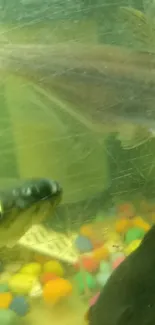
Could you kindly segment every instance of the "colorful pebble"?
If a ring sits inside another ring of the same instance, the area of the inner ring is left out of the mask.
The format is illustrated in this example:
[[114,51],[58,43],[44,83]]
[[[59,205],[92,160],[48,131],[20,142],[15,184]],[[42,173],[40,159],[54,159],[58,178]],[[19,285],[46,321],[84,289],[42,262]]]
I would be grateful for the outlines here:
[[79,262],[78,263],[77,262],[75,266],[77,270],[80,270],[81,265],[82,263],[82,265],[85,270],[86,271],[90,273],[93,273],[97,271],[99,267],[99,262],[94,259],[94,258],[90,256],[91,257],[87,256],[83,256]]
[[46,283],[43,289],[43,297],[46,303],[50,304],[54,304],[58,303],[61,299],[66,297],[70,295],[72,292],[72,284],[67,280],[61,278],[57,278],[57,279],[50,281]]
[[137,216],[137,217],[134,218],[133,222],[135,227],[138,227],[142,229],[146,232],[150,229],[150,227],[149,223],[145,222],[142,218]]
[[113,252],[115,253],[111,254],[110,258],[111,262],[115,261],[116,259],[122,257],[122,258],[126,256],[125,255],[123,252]]
[[38,282],[36,282],[29,293],[29,297],[34,298],[38,298],[42,296],[43,290],[41,284]]
[[0,274],[0,284],[3,283],[8,283],[9,279],[11,278],[11,274],[8,272],[2,272],[4,273]]
[[9,283],[0,283],[0,293],[9,292],[10,290],[8,284]]
[[9,292],[2,292],[4,293],[0,293],[0,308],[5,309],[9,308],[10,305],[13,298],[12,294]]
[[18,274],[13,275],[9,280],[8,284],[10,289],[13,293],[24,295],[27,294],[25,295],[29,294],[29,293],[36,282],[37,280],[35,276],[28,274],[16,273]]
[[86,224],[88,225],[83,225],[80,229],[80,235],[85,236],[83,237],[88,237],[90,240],[93,236],[93,225],[91,224]]
[[138,239],[142,239],[145,234],[145,232],[142,228],[134,227],[130,229],[129,229],[125,235],[125,241],[126,245],[130,244],[133,241]]
[[92,243],[90,239],[84,236],[78,236],[75,241],[75,245],[76,247],[79,251],[79,252],[83,253],[90,252],[93,250],[93,246]]
[[46,262],[43,267],[43,272],[46,273],[52,273],[57,276],[59,277],[63,277],[64,275],[64,269],[60,263],[58,261],[54,260],[49,260],[51,261]]
[[27,315],[30,309],[30,306],[27,299],[25,297],[21,296],[15,296],[10,305],[9,309],[15,312],[18,316],[22,317]]
[[97,273],[96,279],[97,283],[102,287],[104,287],[104,286],[108,280],[110,276],[110,273],[109,272],[105,273],[101,273],[101,271],[98,275]]
[[20,273],[29,274],[35,276],[39,276],[41,272],[42,268],[40,264],[36,262],[32,262],[34,263],[25,264],[20,270]]
[[92,257],[97,261],[99,262],[103,260],[107,260],[109,257],[109,252],[108,248],[107,248],[104,246],[103,246],[99,248],[94,250],[92,253]]
[[132,242],[125,248],[125,253],[127,257],[129,255],[138,248],[141,243],[141,240],[137,240],[139,239],[135,240]]
[[[124,260],[126,256],[136,249],[140,244],[141,240],[145,233],[151,226],[140,217],[134,217],[134,215],[130,221],[129,215],[116,222],[115,227],[115,232],[111,233],[108,231],[108,237],[104,237],[104,244],[101,236],[95,236],[103,223],[103,218],[96,223],[100,227],[96,228],[93,224],[84,225],[80,230],[80,234],[75,241],[75,245],[80,253],[90,253],[80,257],[80,260],[76,263],[75,267],[78,272],[75,276],[74,279],[80,294],[83,294],[88,287],[92,291],[98,288],[104,287],[110,276],[112,271],[118,267]],[[25,296],[26,294],[30,297],[42,297],[46,303],[54,305],[63,299],[71,295],[72,291],[72,283],[64,278],[64,269],[61,263],[56,260],[52,260],[45,256],[39,255],[35,255],[34,262],[23,265],[16,274],[10,275],[14,271],[6,272],[7,268],[0,261],[0,325],[18,325],[17,320],[20,317],[24,317],[30,311],[30,306]],[[124,250],[124,253],[113,248],[114,244],[119,242],[118,238],[125,238],[126,248],[118,248]],[[99,292],[94,296],[93,296],[89,303],[91,307],[97,300],[101,292]],[[124,207],[129,213],[129,208],[126,204]],[[12,293],[18,295],[13,297]],[[98,275],[93,274],[99,271]]]
[[83,294],[85,292],[86,286],[90,289],[93,290],[96,288],[96,282],[95,277],[94,277],[90,274],[87,272],[78,272],[75,276],[74,278],[75,282],[77,285],[78,290],[80,294]]
[[125,258],[123,257],[118,257],[114,262],[113,260],[112,267],[113,271],[115,269],[123,262]]
[[97,294],[90,299],[89,304],[90,307],[94,305],[97,301],[100,295],[100,292],[97,292],[99,293],[95,293]]
[[110,273],[111,271],[111,267],[110,263],[105,261],[101,261],[100,266],[100,272],[103,273],[108,273],[106,272]]
[[41,285],[42,283],[43,285],[52,280],[56,280],[54,279],[58,278],[58,276],[50,272],[45,272],[47,273],[42,274],[40,278]]
[[117,211],[118,209],[118,216],[121,217],[121,216],[127,218],[133,218],[135,215],[135,209],[132,203],[123,203],[125,204],[121,204],[119,205]]
[[115,226],[116,232],[120,233],[121,234],[125,233],[131,226],[130,222],[131,221],[125,218],[122,219],[117,221]]
[[9,310],[5,309],[0,309],[0,324],[3,325],[20,325],[21,323],[19,318],[14,311],[7,309]]

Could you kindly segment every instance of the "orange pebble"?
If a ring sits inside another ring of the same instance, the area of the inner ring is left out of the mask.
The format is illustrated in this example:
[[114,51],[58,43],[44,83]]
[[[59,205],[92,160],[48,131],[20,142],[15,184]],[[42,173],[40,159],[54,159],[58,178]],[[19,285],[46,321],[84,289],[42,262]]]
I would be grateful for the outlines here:
[[109,252],[107,248],[103,246],[99,248],[94,250],[92,254],[93,257],[96,261],[107,260],[109,256]]
[[0,293],[0,307],[1,309],[5,309],[9,308],[9,304],[10,305],[13,298],[12,294],[8,292],[4,293]]
[[58,277],[54,274],[50,272],[45,272],[47,273],[42,274],[40,278],[40,281],[43,285],[50,281],[57,279]]
[[148,231],[150,229],[150,225],[144,221],[141,217],[135,217],[133,220],[133,225],[137,227],[141,228],[145,231]]
[[91,224],[89,224],[82,226],[80,229],[80,235],[84,236],[91,239],[93,236],[93,228]]
[[81,257],[81,258],[80,262],[78,262],[75,264],[75,268],[78,270],[80,270],[81,266],[81,263],[83,267],[87,272],[92,273],[96,272],[98,270],[99,266],[99,261],[98,261],[94,258],[91,256],[85,256]]
[[53,304],[54,304],[60,301],[62,297],[63,298],[66,297],[71,294],[72,290],[72,286],[70,282],[68,280],[61,278],[57,278],[57,279],[50,281],[46,283],[43,289],[43,297],[46,303]]
[[115,226],[116,232],[121,233],[119,234],[126,232],[128,229],[129,228],[131,227],[131,223],[130,220],[126,219],[128,218],[124,218],[122,219],[118,221],[117,221]]
[[132,203],[124,203],[126,204],[122,204],[118,206],[118,214],[123,216],[127,218],[134,217],[135,213],[135,209]]

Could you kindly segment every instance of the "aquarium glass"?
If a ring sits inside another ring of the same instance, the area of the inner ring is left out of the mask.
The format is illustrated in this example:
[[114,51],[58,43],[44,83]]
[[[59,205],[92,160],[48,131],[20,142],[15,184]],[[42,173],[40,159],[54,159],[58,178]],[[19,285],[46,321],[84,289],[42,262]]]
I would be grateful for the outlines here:
[[[83,324],[88,322],[88,310],[95,298],[101,292],[115,269],[134,251],[138,248],[145,234],[155,221],[155,84],[154,70],[155,30],[155,1],[141,0],[14,0],[0,0],[0,153],[0,321],[1,325],[36,325]],[[91,325],[103,325],[97,322]]]

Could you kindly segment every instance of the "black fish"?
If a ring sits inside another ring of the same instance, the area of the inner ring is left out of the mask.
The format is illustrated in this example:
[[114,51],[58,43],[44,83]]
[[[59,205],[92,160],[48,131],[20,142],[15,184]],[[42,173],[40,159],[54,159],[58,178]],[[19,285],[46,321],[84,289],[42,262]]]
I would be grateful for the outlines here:
[[53,180],[43,179],[30,179],[16,186],[0,192],[0,246],[12,246],[20,237],[24,235],[27,230],[34,224],[40,223],[42,221],[48,216],[50,216],[53,210],[60,201],[62,196],[62,190],[59,184]]
[[100,295],[99,299],[95,305],[91,307],[88,313],[89,324],[92,325],[144,325],[142,324],[151,325],[155,324],[155,226],[153,226],[145,236],[140,246],[130,255],[124,261],[112,274]]

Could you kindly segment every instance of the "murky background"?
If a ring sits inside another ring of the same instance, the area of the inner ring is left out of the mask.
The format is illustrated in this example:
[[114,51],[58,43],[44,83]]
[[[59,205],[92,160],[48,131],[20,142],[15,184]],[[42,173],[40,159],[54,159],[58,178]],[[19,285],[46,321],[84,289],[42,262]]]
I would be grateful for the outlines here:
[[[2,189],[16,186],[18,181],[22,183],[28,178],[42,178],[53,179],[59,182],[63,189],[63,197],[61,202],[52,213],[40,204],[39,208],[46,217],[42,224],[34,225],[13,247],[1,247],[0,292],[0,322],[4,325],[17,324],[36,325],[56,323],[73,324],[85,323],[84,317],[89,305],[89,300],[103,288],[111,273],[140,243],[144,235],[155,219],[155,137],[154,58],[155,40],[154,1],[127,0],[121,1],[91,0],[70,0],[66,1],[52,0],[0,0],[0,154],[0,183]],[[29,214],[32,219],[37,210],[32,210]],[[10,227],[9,239],[13,233]],[[2,222],[0,226],[4,235]],[[3,208],[3,198],[0,202]],[[7,314],[11,309],[13,314]],[[15,225],[17,231],[19,223]]]

